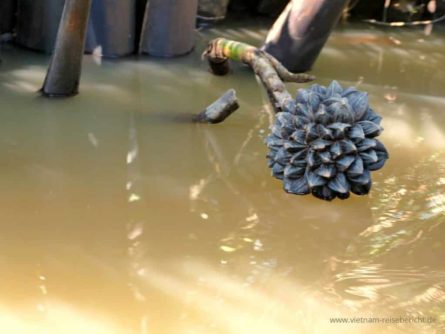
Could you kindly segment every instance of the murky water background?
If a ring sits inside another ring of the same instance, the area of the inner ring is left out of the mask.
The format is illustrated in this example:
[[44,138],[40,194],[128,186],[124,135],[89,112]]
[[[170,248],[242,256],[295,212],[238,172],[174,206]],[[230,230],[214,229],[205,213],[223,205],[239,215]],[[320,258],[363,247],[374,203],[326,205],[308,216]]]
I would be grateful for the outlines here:
[[[268,24],[239,22],[200,33],[197,51],[183,59],[163,60],[142,57],[113,61],[86,57],[80,95],[70,99],[50,100],[35,95],[44,78],[48,57],[8,46],[3,48],[0,75],[0,323],[1,333],[114,333],[118,334],[223,333],[442,333],[445,329],[445,112],[445,43],[443,29],[425,37],[421,30],[375,30],[353,25],[341,27],[334,33],[314,69],[318,84],[327,84],[334,78],[344,85],[356,85],[369,92],[372,106],[384,116],[382,139],[392,155],[384,169],[373,174],[374,184],[371,195],[326,203],[311,197],[296,197],[283,192],[279,181],[271,177],[266,164],[264,139],[273,116],[251,72],[236,64],[232,75],[223,78],[210,75],[199,56],[206,41],[219,35],[260,45]],[[184,121],[231,87],[236,88],[242,107],[225,122],[219,125],[196,125]],[[432,316],[436,324],[375,325],[367,324],[330,324],[330,317]],[[300,86],[288,85],[293,92]]]

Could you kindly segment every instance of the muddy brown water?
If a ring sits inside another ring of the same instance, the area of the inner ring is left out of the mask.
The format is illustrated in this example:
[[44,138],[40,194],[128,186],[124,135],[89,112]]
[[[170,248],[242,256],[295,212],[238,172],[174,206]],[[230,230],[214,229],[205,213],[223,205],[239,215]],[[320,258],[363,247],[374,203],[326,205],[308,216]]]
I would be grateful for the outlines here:
[[[445,112],[445,44],[443,28],[426,37],[421,30],[379,30],[353,24],[336,29],[313,70],[319,84],[327,84],[335,77],[343,86],[355,85],[369,92],[372,107],[384,116],[382,139],[392,155],[385,168],[373,174],[374,185],[370,196],[328,203],[316,199],[285,194],[266,166],[264,139],[273,116],[252,73],[238,64],[228,77],[212,77],[199,57],[206,40],[219,36],[260,44],[266,34],[267,24],[260,22],[226,24],[200,33],[196,51],[184,58],[164,60],[143,57],[109,61],[86,55],[80,95],[69,99],[50,100],[37,96],[49,59],[45,56],[9,46],[3,47],[0,74],[0,324],[1,333],[181,334],[222,333],[442,333],[445,327]],[[183,122],[229,88],[236,88],[242,107],[224,123],[211,126]],[[434,319],[435,323],[375,324],[332,324],[332,317],[394,318],[419,316]],[[292,84],[288,86],[293,92],[300,86]]]

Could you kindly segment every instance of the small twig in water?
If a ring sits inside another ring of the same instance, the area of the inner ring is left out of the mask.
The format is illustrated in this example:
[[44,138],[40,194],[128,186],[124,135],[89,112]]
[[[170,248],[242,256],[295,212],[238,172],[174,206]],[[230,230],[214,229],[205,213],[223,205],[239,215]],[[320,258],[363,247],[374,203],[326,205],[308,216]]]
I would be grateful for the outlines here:
[[201,123],[219,123],[223,121],[235,111],[239,108],[238,100],[237,99],[235,90],[230,89],[223,95],[199,114],[195,116],[194,121]]
[[399,27],[405,27],[416,26],[434,24],[442,21],[445,20],[445,15],[433,20],[427,20],[419,21],[405,22],[401,21],[393,22],[385,22],[374,20],[375,19],[364,20],[364,22],[382,26]]

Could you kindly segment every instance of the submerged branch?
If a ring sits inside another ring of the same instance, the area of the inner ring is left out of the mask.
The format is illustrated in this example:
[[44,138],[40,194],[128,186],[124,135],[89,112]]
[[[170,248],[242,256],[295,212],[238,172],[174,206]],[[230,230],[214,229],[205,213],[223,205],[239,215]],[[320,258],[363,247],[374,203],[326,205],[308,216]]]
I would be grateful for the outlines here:
[[295,74],[288,71],[279,61],[269,54],[253,46],[243,43],[227,40],[222,38],[218,38],[211,41],[202,56],[208,60],[211,69],[214,74],[220,75],[224,75],[228,73],[230,69],[228,59],[239,61],[250,66],[260,79],[267,92],[275,112],[279,112],[288,109],[289,105],[294,103],[291,95],[287,90],[284,82],[296,82],[300,83],[315,80],[313,76],[302,73]]
[[213,124],[222,122],[236,110],[239,108],[235,90],[231,89],[223,95],[199,114],[195,116],[194,121],[201,123],[211,123]]

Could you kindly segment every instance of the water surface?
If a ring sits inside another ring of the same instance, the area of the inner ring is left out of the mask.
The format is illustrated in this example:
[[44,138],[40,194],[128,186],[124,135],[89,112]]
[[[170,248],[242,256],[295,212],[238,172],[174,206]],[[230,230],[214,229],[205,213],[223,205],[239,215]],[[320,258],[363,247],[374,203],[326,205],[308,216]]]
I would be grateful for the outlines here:
[[[228,77],[213,77],[199,58],[206,41],[219,35],[260,45],[269,26],[263,22],[234,22],[201,32],[196,50],[186,57],[170,60],[137,57],[114,61],[85,57],[80,95],[73,98],[49,100],[36,95],[44,78],[48,57],[9,46],[3,47],[0,76],[0,327],[4,333],[180,334],[301,333],[439,333],[445,329],[445,243],[445,46],[443,28],[426,37],[421,30],[381,30],[355,25],[339,26],[322,53],[313,71],[321,85],[336,79],[344,86],[355,85],[369,92],[371,104],[384,117],[382,138],[391,156],[384,169],[373,174],[374,185],[370,196],[328,203],[308,196],[301,197],[285,194],[279,181],[271,177],[265,161],[266,148],[263,142],[273,117],[262,91],[251,72],[238,64]],[[242,108],[220,125],[198,125],[187,122],[190,115],[198,112],[229,88],[236,88]],[[331,324],[330,317],[379,317],[422,316],[435,318],[435,324],[376,325],[366,324]],[[293,92],[302,85],[289,84]]]

